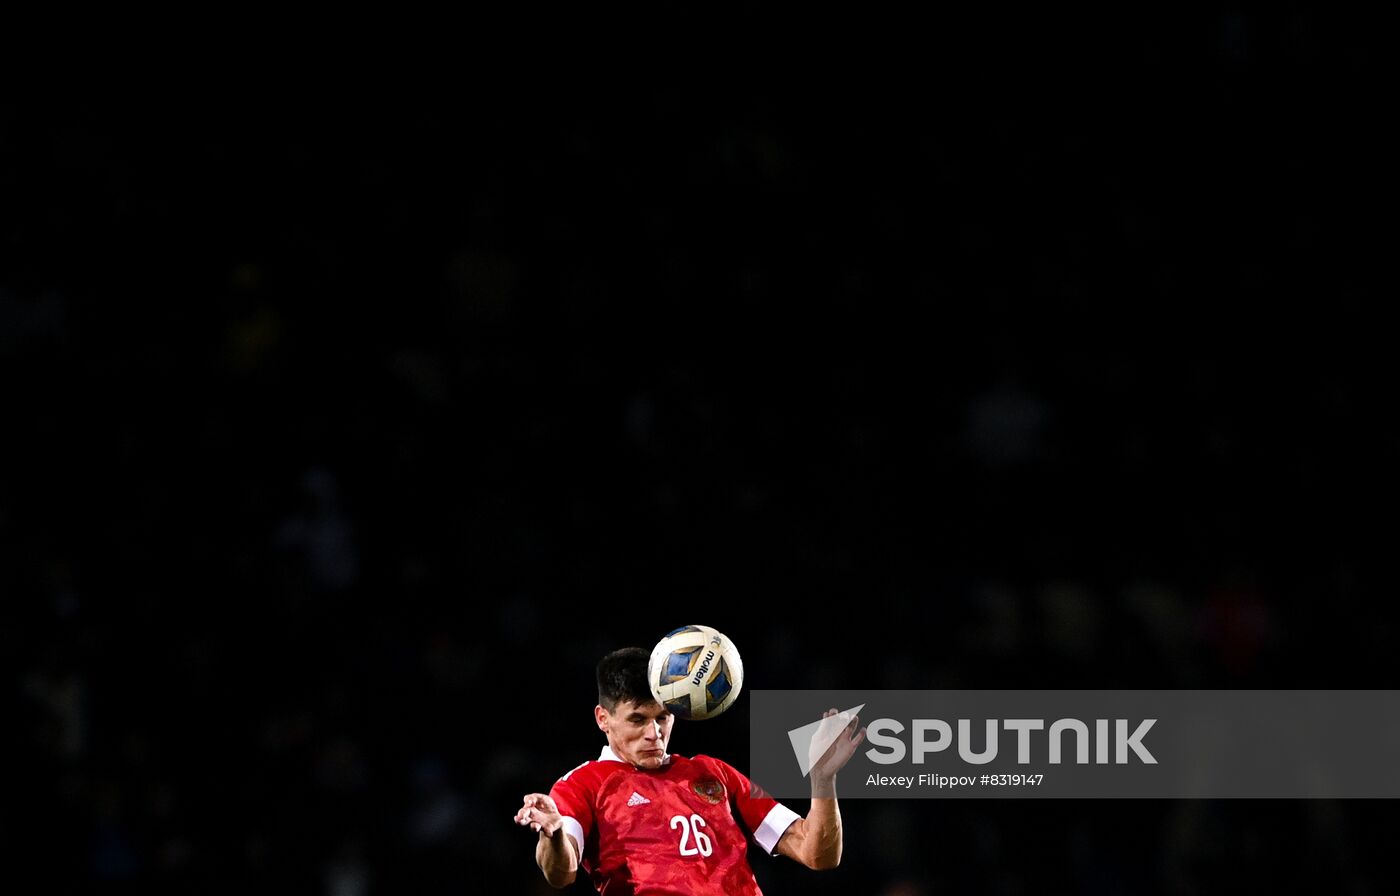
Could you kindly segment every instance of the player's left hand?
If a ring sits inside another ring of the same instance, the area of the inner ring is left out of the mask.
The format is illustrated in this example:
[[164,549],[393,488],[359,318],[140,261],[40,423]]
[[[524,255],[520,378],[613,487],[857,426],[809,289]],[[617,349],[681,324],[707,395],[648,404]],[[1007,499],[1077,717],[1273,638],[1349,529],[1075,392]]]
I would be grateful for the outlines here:
[[865,730],[859,728],[859,716],[852,716],[847,723],[836,709],[832,708],[824,713],[818,736],[813,738],[813,746],[826,739],[823,735],[836,725],[843,728],[820,757],[814,757],[810,770],[811,779],[814,783],[833,780],[837,772],[847,764],[865,738]]
[[563,818],[552,798],[546,794],[535,793],[524,796],[522,808],[517,811],[514,819],[517,824],[530,827],[534,831],[542,833],[547,836],[553,836],[562,826]]

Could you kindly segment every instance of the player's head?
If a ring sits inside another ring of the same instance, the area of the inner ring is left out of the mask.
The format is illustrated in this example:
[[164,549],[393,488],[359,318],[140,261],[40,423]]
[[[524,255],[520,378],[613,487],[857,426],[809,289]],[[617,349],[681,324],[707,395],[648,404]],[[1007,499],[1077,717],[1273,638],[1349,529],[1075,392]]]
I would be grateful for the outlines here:
[[641,648],[631,647],[614,651],[603,658],[597,668],[599,703],[595,708],[595,719],[617,757],[639,768],[659,768],[663,762],[675,717],[653,697],[647,682],[648,653]]
[[640,704],[655,700],[647,682],[648,653],[640,647],[628,647],[616,650],[603,657],[597,667],[598,703],[611,712],[619,703],[629,701]]

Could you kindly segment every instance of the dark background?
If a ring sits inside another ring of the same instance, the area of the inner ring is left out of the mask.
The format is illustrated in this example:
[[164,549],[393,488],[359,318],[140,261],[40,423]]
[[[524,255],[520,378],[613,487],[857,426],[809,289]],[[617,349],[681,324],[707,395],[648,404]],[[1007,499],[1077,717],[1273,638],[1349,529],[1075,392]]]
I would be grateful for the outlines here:
[[[0,366],[6,423],[0,484],[0,651],[6,672],[5,855],[41,866],[49,893],[543,893],[530,835],[510,823],[521,797],[597,753],[592,665],[603,652],[697,622],[721,628],[742,648],[749,688],[1393,688],[1392,534],[1391,331],[1381,323],[1393,232],[1393,158],[1377,25],[1292,7],[1263,14],[1217,7],[1161,21],[1051,19],[944,32],[859,61],[836,51],[742,75],[720,60],[675,80],[644,64],[605,85],[578,66],[447,67],[404,83],[330,70],[304,81],[198,88],[172,74],[150,90],[101,76],[52,93],[10,85],[0,101]],[[766,891],[812,893],[1382,891],[1391,877],[1389,801],[846,802],[846,862],[825,875],[754,854]],[[715,721],[677,725],[673,748],[747,764],[747,703]]]

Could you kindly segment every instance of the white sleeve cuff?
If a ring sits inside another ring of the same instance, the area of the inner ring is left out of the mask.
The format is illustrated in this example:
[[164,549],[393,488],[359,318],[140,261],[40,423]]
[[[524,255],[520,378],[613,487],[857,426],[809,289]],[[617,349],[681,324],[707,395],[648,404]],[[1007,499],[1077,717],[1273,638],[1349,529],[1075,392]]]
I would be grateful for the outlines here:
[[577,857],[581,864],[585,838],[581,824],[574,818],[570,816],[562,816],[562,829],[568,834],[573,836],[577,852]]
[[781,837],[792,823],[802,817],[779,802],[772,808],[754,834],[755,839],[767,854],[771,855]]

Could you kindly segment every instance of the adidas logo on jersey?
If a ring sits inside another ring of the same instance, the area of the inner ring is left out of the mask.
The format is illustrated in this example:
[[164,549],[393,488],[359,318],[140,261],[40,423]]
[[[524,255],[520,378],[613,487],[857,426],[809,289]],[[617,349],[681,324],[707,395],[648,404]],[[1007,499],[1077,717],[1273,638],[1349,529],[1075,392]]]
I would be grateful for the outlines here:
[[637,806],[647,804],[649,804],[651,801],[634,791],[627,802],[627,806]]

